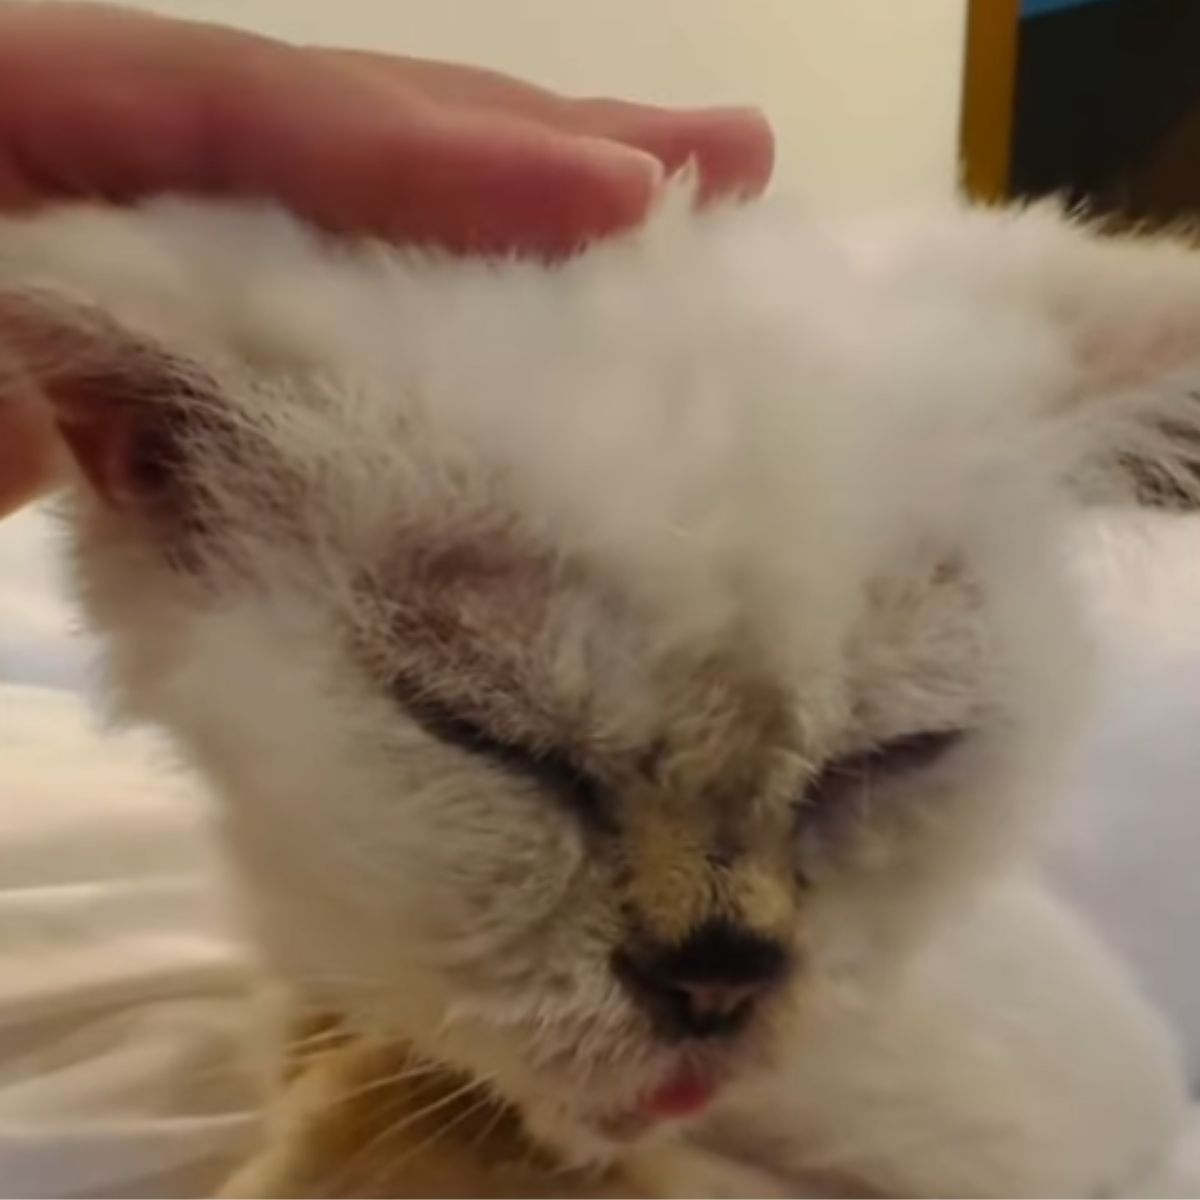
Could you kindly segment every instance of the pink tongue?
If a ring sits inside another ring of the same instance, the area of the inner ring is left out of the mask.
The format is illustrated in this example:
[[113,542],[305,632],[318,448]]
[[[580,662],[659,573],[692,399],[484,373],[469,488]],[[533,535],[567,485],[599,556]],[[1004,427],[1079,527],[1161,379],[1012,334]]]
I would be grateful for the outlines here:
[[644,1112],[659,1119],[676,1119],[686,1117],[703,1109],[713,1097],[716,1088],[713,1082],[684,1068],[671,1077],[666,1082],[643,1097],[641,1105]]

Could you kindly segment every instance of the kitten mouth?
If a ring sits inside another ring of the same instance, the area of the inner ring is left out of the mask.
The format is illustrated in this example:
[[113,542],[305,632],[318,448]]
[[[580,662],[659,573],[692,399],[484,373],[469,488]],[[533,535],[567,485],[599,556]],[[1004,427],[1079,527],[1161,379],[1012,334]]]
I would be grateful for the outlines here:
[[630,1108],[604,1114],[595,1121],[595,1128],[603,1137],[614,1142],[627,1143],[636,1140],[656,1127],[669,1122],[685,1120],[698,1114],[708,1107],[720,1089],[720,1080],[714,1073],[701,1071],[691,1066],[684,1066],[675,1070],[662,1081],[642,1094]]
[[651,1120],[677,1120],[693,1116],[707,1107],[717,1093],[719,1083],[715,1075],[684,1066],[676,1070],[659,1085],[645,1093],[639,1100],[638,1111]]

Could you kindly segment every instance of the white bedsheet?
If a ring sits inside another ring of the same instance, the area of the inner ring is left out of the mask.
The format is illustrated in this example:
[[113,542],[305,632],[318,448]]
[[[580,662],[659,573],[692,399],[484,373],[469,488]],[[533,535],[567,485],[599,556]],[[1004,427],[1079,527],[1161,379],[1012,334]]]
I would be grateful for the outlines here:
[[[86,643],[73,637],[47,549],[47,524],[30,515],[0,526],[0,1196],[202,1195],[253,1134],[256,1116],[242,1041],[248,1029],[243,958],[225,920],[199,798],[151,736],[100,733],[80,692],[86,673]],[[1145,545],[1111,534],[1090,546],[1099,620],[1109,657],[1109,682],[1092,739],[1051,840],[1051,858],[1062,886],[1090,909],[1179,1029],[1195,1079],[1200,1077],[1200,870],[1200,523],[1158,522]],[[1162,1194],[1200,1197],[1200,1120]]]
[[196,797],[159,760],[148,737],[102,738],[76,694],[28,685],[0,685],[0,785],[4,799],[0,843],[0,1193],[7,1197],[202,1194],[253,1128],[251,1081],[239,1072],[246,1017],[242,957],[226,930]]

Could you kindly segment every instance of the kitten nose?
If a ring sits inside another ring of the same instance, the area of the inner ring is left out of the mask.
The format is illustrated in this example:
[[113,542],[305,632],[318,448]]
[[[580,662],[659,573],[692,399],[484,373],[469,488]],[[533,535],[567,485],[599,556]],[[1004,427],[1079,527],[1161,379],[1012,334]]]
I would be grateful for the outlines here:
[[776,941],[724,921],[708,921],[680,943],[655,945],[618,953],[613,963],[617,974],[631,996],[650,1015],[660,1033],[675,1040],[709,1038],[733,1035],[746,1024],[759,1000],[785,976],[788,960],[786,949]]

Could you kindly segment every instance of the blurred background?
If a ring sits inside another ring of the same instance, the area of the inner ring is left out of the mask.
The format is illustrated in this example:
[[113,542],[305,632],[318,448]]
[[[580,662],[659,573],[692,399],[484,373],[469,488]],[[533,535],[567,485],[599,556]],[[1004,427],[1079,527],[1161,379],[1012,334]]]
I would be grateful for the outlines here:
[[1191,0],[975,0],[969,7],[964,80],[963,144],[966,182],[973,193],[991,199],[1059,194],[1117,222],[1158,226],[1188,218],[1200,210],[1200,5]]

